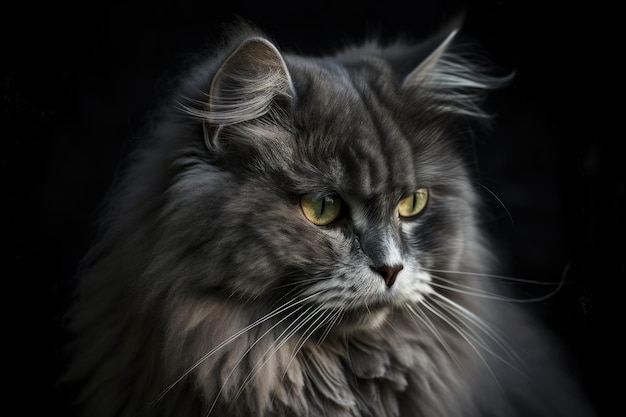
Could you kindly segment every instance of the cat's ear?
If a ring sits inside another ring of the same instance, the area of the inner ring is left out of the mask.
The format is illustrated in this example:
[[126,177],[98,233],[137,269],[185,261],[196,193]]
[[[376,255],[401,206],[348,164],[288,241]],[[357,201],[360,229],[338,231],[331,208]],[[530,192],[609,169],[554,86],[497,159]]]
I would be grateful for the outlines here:
[[289,109],[295,97],[295,93],[289,71],[281,54],[271,42],[261,37],[252,37],[241,42],[219,67],[212,80],[206,106],[209,118],[205,124],[206,145],[214,148],[227,127],[246,125],[249,130],[255,123],[260,128],[271,128],[272,123],[279,123]]

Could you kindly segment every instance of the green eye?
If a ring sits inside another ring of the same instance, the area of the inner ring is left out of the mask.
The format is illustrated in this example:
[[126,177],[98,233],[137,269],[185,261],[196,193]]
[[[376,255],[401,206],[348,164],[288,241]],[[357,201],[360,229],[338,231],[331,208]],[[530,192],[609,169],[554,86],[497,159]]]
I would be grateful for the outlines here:
[[406,218],[413,217],[422,212],[425,207],[428,200],[428,189],[422,188],[417,191],[411,195],[401,200],[398,206],[398,212],[401,217]]
[[326,197],[320,197],[308,194],[301,197],[300,205],[306,218],[315,225],[322,226],[330,224],[338,218],[341,212],[341,202],[338,198]]

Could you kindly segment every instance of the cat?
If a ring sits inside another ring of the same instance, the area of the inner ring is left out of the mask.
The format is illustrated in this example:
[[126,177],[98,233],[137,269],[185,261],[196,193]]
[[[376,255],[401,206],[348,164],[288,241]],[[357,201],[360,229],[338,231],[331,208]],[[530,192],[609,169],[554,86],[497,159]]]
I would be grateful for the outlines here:
[[595,414],[554,336],[502,285],[511,283],[497,274],[498,261],[487,233],[480,229],[484,210],[466,153],[471,124],[490,118],[481,107],[488,91],[508,84],[510,76],[493,76],[459,41],[461,24],[457,21],[420,42],[363,42],[324,56],[308,56],[282,51],[270,37],[250,23],[237,23],[217,49],[192,64],[155,120],[148,138],[128,157],[101,217],[98,237],[80,265],[73,304],[67,316],[72,360],[62,381],[76,389],[75,406],[84,416],[249,416],[261,417],[292,416],[428,416],[591,416]]

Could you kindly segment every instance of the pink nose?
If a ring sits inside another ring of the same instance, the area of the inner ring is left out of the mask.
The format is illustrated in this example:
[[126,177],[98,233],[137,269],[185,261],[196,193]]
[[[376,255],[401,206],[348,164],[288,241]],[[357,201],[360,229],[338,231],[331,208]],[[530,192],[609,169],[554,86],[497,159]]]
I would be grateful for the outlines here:
[[388,266],[387,265],[380,267],[372,267],[373,270],[380,274],[383,278],[388,288],[391,288],[394,284],[396,280],[398,273],[403,269],[403,265],[395,266]]

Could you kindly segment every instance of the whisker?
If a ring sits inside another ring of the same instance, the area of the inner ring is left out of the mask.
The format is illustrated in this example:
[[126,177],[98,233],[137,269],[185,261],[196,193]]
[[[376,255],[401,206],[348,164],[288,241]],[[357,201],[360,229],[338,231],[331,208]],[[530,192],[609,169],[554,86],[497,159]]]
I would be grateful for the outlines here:
[[309,299],[314,297],[318,294],[312,294],[308,296],[300,299],[294,298],[282,305],[281,307],[276,309],[240,330],[219,344],[204,355],[186,370],[181,374],[182,375],[165,388],[151,403],[152,406],[159,402],[165,395],[206,360],[220,350],[253,328],[283,312],[297,305],[305,302]]
[[[301,279],[295,282],[288,282],[281,285],[277,286],[272,290],[277,291],[282,289],[292,287],[290,290],[280,296],[275,302],[279,302],[295,292],[299,294],[306,294],[300,289],[310,289],[311,285],[316,283],[325,278],[319,277],[311,277],[313,278]],[[317,295],[325,290],[317,290],[316,293]],[[295,274],[289,274],[295,276]]]
[[465,271],[444,270],[422,267],[424,271],[437,273],[452,274],[472,276],[488,278],[493,278],[506,281],[511,281],[517,283],[540,285],[548,286],[559,285],[562,280],[558,282],[548,282],[535,280],[531,280],[520,278],[508,276],[494,274]]
[[[239,360],[235,364],[233,368],[226,377],[221,389],[217,394],[206,416],[210,415],[222,393],[224,388],[224,384],[228,381],[234,372],[236,368],[243,360],[248,353],[268,334],[288,318],[305,307],[300,306],[299,307],[282,318],[273,325],[256,339],[246,350],[241,356]],[[300,317],[305,314],[309,311],[311,307],[309,307],[302,313],[300,315],[296,320]]]
[[508,209],[501,199],[491,190],[488,187],[481,183],[478,183],[481,187],[487,191],[490,195],[496,199],[496,200],[502,207],[505,211],[511,223],[511,226],[515,224],[512,216]]
[[452,280],[449,280],[442,277],[433,275],[433,277],[440,281],[452,285],[444,285],[434,280],[428,282],[431,286],[463,294],[493,300],[520,303],[533,303],[542,301],[555,295],[560,290],[560,286],[548,294],[543,296],[527,298],[523,298],[501,295],[493,292],[463,284],[458,283]]
[[429,282],[430,285],[468,295],[508,302],[523,303],[534,303],[546,300],[552,297],[561,291],[565,284],[565,278],[569,269],[569,265],[567,265],[558,283],[549,283],[541,281],[529,280],[504,276],[498,275],[455,271],[439,270],[423,268],[426,271],[431,272],[475,276],[489,278],[495,278],[510,281],[516,283],[550,286],[557,286],[545,295],[528,298],[518,298],[501,295],[491,292],[473,287],[450,280],[438,275],[433,275],[433,277],[447,284],[451,284],[454,286],[449,286],[438,283],[434,280]]
[[509,301],[524,302],[530,300],[521,300],[510,297],[502,296],[492,292],[477,288],[467,285],[457,283],[451,280],[447,280],[441,277],[437,276],[433,276],[440,281],[445,282],[452,285],[447,285],[441,284],[433,280],[429,282],[429,285],[439,288],[467,295],[489,299],[504,301]]
[[[439,342],[450,357],[460,369],[462,368],[456,356],[448,344],[444,339],[441,333],[427,316],[423,312],[418,304],[414,306],[408,305],[405,307],[414,317],[419,319],[431,332]],[[420,311],[416,311],[413,307],[417,308]]]
[[[283,288],[294,287],[296,288],[302,286],[309,285],[313,283],[317,283],[325,278],[317,277],[310,277],[312,278],[308,278],[304,279],[298,278],[298,280],[294,282],[287,282],[283,284],[275,286],[273,290],[278,290]],[[293,274],[293,276],[298,276],[294,274]]]
[[425,300],[423,300],[422,303],[430,312],[439,318],[447,324],[457,332],[470,346],[479,356],[487,366],[489,366],[481,353],[475,344],[473,338],[472,340],[464,330],[455,323],[451,318],[446,315],[440,310]]
[[[322,318],[317,325],[315,324],[319,319],[310,324],[308,329],[304,331],[296,344],[296,347],[283,373],[282,378],[284,378],[291,364],[297,355],[297,354],[316,331],[320,329],[323,325],[328,324],[327,328],[317,343],[318,347],[322,340],[324,340],[330,330],[336,321],[338,315],[333,313],[336,309],[327,310],[319,309],[321,313],[320,318]],[[330,316],[330,322],[327,321]]]
[[493,370],[483,355],[466,333],[463,329],[456,325],[456,323],[442,312],[433,306],[428,303],[427,300],[423,300],[422,303],[429,311],[446,323],[453,329],[467,342],[470,347],[478,356],[485,366],[487,370],[492,376],[497,385],[502,389],[501,385],[498,380],[498,379]]
[[[311,307],[286,327],[287,328],[275,339],[280,342],[273,347],[275,348],[268,349],[264,354],[265,360],[255,366],[248,374],[242,385],[236,394],[235,393],[234,402],[241,395],[247,386],[269,360],[289,339],[292,336],[301,329],[314,317],[322,310],[322,306],[317,306],[313,313],[300,322],[297,320],[309,311]],[[295,324],[295,325],[290,331],[289,328]]]
[[464,324],[465,328],[469,331],[476,341],[478,345],[494,356],[515,369],[519,370],[514,364],[497,353],[483,342],[482,339],[470,325],[464,321],[467,320],[492,340],[506,355],[509,359],[521,364],[522,362],[516,352],[507,341],[504,336],[478,316],[466,308],[442,295],[437,293],[432,294],[445,303],[443,304],[434,299],[433,300],[438,305],[453,315],[460,323]]
[[[308,336],[306,330],[300,337],[292,354],[290,359],[285,367],[281,378],[284,379],[292,362],[294,361],[297,355],[301,349],[308,340],[313,333]],[[321,306],[317,309],[315,314],[321,310]],[[309,330],[311,327],[309,325]],[[303,326],[298,327],[302,328]]]
[[341,319],[344,315],[345,314],[343,310],[338,308],[333,308],[333,309],[329,311],[329,315],[333,315],[332,320],[328,323],[327,327],[324,332],[321,336],[318,342],[318,345],[322,343],[327,337],[329,334],[331,330]]

